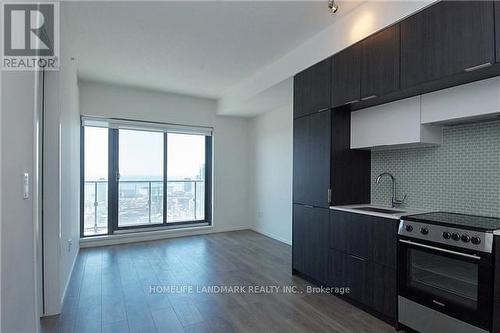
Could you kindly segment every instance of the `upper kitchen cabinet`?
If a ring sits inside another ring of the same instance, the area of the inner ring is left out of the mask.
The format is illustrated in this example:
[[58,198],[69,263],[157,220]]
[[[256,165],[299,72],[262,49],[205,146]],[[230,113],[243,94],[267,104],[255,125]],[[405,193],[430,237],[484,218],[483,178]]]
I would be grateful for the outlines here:
[[495,62],[494,9],[494,2],[484,1],[443,1],[424,10],[402,21],[400,25],[401,33],[401,88],[408,88],[459,73],[476,71],[487,67]]
[[331,57],[320,62],[301,72],[294,77],[294,118],[314,113],[324,111],[330,108],[331,76]]
[[360,98],[361,88],[360,77],[361,63],[361,44],[358,43],[334,55],[332,59],[332,82],[331,86],[332,92],[332,107],[336,107],[357,102]]
[[394,25],[369,37],[361,42],[362,53],[361,62],[361,94],[360,100],[368,100],[398,90],[400,81],[400,29],[399,25]]
[[330,111],[325,111],[302,117],[294,120],[293,128],[293,202],[295,203],[328,208],[330,199],[330,162],[331,140],[331,115]]

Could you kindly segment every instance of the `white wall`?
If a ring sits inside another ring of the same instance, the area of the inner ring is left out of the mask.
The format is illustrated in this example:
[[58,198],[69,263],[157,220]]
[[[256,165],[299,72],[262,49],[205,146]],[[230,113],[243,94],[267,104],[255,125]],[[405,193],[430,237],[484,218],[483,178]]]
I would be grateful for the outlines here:
[[34,72],[3,72],[2,78],[1,105],[2,103],[1,140],[2,167],[1,174],[2,207],[9,207],[2,210],[1,271],[1,290],[2,332],[35,332],[37,325],[35,271],[35,251],[34,246],[35,232],[33,208],[33,196],[26,200],[23,199],[23,173],[28,172],[31,177],[31,189],[33,189],[34,162],[35,76]]
[[292,237],[292,159],[293,119],[292,104],[258,116],[251,120],[250,132],[251,144],[250,155],[251,167],[250,171],[251,177],[251,209],[250,215],[254,223],[253,227],[256,231],[291,245]]
[[135,120],[154,121],[197,126],[210,126],[214,128],[214,135],[213,139],[214,153],[213,187],[214,191],[213,206],[213,225],[215,231],[223,231],[249,228],[248,211],[249,192],[248,187],[248,120],[243,118],[215,116],[217,104],[214,100],[145,90],[137,88],[123,87],[93,82],[79,81],[80,111],[82,115],[110,117]]
[[63,27],[61,31],[61,62],[60,71],[45,73],[45,106],[44,171],[44,252],[45,264],[44,269],[45,315],[52,315],[60,313],[62,303],[79,247],[79,235],[80,151],[80,123],[76,66],[71,57],[70,38],[67,34],[68,29],[64,29],[66,16],[62,15],[61,20]]

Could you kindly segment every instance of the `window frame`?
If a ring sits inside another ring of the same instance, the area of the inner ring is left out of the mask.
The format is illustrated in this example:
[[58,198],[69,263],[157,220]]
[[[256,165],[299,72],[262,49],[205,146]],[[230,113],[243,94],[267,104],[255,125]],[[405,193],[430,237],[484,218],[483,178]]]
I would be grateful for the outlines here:
[[[212,226],[212,188],[213,148],[213,136],[194,132],[189,132],[185,134],[197,135],[201,135],[205,137],[205,152],[204,207],[205,211],[203,220],[195,220],[172,222],[167,222],[167,215],[168,209],[167,205],[168,163],[168,133],[176,133],[176,131],[163,131],[164,138],[163,161],[163,223],[158,223],[124,226],[118,226],[118,205],[119,181],[117,177],[119,170],[119,129],[115,128],[108,128],[108,232],[103,234],[89,235],[84,235],[84,226],[85,218],[84,214],[85,206],[85,127],[99,127],[90,125],[85,126],[82,119],[81,127],[80,140],[80,238],[86,238],[112,235],[117,232],[128,231],[147,231],[147,229],[159,230],[180,228],[192,225]],[[137,130],[144,131],[148,131],[141,121],[140,123],[143,128]],[[151,132],[159,132],[152,129]]]

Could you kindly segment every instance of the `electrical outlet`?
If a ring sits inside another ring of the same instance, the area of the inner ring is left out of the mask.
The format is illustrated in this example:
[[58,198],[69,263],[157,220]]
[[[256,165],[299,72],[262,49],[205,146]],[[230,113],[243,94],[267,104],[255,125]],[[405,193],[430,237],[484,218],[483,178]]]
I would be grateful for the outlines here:
[[67,246],[68,252],[71,252],[73,243],[72,240],[73,239],[69,239],[68,241],[67,239]]
[[257,215],[258,219],[262,219],[263,217],[263,212],[262,211],[258,211]]

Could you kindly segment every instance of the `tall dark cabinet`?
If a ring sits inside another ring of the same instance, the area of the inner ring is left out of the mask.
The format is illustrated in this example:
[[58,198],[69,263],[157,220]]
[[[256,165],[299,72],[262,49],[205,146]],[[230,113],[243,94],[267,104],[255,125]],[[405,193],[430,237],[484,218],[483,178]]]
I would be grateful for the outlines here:
[[404,20],[401,24],[401,84],[403,89],[455,74],[474,70],[495,62],[495,36],[493,1],[442,1]]
[[400,27],[399,25],[394,25],[379,32],[367,38],[361,42],[362,53],[361,62],[361,93],[360,98],[362,101],[393,92],[399,89],[400,85]]
[[331,100],[332,107],[336,107],[344,105],[348,105],[360,101],[360,75],[361,53],[362,50],[360,44],[356,44],[336,54],[332,58],[332,82],[331,87],[332,91],[331,95],[332,101]]
[[330,178],[330,163],[331,119],[330,111],[322,111],[300,118],[294,119],[293,130],[294,135],[293,146],[293,197],[294,203],[309,205],[319,207],[328,208],[329,204]]
[[316,208],[311,206],[294,204],[293,209],[293,268],[299,272],[319,283],[323,283],[327,278],[328,254],[328,241],[329,213],[329,209]]
[[294,118],[297,118],[306,115],[328,110],[330,107],[330,86],[331,82],[330,78],[331,62],[329,58],[314,65],[307,70],[296,75],[294,79]]
[[365,151],[354,151],[350,149],[350,111],[343,107],[330,109],[332,78],[331,57],[296,75],[294,79],[294,112],[293,137],[293,271],[324,285],[328,278],[329,236],[329,206],[342,204],[365,203],[369,201],[370,185],[370,153]]

